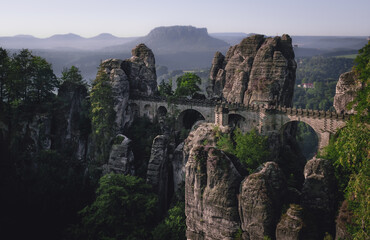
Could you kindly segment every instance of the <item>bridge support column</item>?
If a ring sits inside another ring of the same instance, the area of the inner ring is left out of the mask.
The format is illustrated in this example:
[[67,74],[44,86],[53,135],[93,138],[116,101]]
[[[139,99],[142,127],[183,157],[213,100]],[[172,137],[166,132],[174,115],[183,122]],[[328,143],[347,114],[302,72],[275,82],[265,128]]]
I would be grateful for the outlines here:
[[217,106],[215,109],[215,124],[218,125],[223,126],[227,126],[228,124],[228,112],[229,112],[227,108],[221,106]]
[[318,148],[320,149],[317,149],[321,152],[325,146],[326,147],[329,144],[330,136],[331,135],[330,132],[321,132],[319,138],[319,144]]

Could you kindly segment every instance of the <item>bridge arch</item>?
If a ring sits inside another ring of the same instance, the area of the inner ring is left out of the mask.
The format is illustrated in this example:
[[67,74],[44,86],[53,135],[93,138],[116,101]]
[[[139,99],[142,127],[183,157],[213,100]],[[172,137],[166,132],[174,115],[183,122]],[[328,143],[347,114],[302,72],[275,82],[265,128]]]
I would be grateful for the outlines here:
[[286,122],[281,128],[280,131],[280,135],[282,138],[286,137],[285,135],[289,130],[289,134],[293,134],[293,136],[298,144],[299,147],[306,160],[312,159],[319,150],[321,137],[319,133],[309,124],[303,121],[294,120]]
[[159,117],[163,117],[167,115],[168,111],[166,107],[164,106],[159,106],[157,110],[157,116]]
[[195,123],[200,120],[205,120],[205,118],[202,113],[194,109],[187,109],[183,111],[178,115],[177,120],[178,128],[183,129],[183,128],[189,130],[194,124]]
[[236,127],[242,130],[242,131],[245,130],[246,126],[246,118],[239,114],[233,113],[232,114],[228,114],[228,125],[231,127]]

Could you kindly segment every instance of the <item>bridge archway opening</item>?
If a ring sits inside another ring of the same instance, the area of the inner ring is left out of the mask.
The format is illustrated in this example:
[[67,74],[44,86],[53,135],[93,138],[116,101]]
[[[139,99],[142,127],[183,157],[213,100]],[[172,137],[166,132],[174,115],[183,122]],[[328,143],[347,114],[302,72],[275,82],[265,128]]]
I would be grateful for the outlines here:
[[308,124],[304,122],[300,121],[292,121],[283,125],[281,135],[283,144],[289,145],[291,149],[299,150],[306,160],[310,160],[317,154],[319,147],[319,140],[320,140],[318,135],[312,127]]
[[150,104],[146,104],[144,107],[144,109],[143,116],[148,117],[150,119],[152,119],[152,108]]
[[238,114],[229,114],[228,117],[228,125],[233,128],[238,128],[243,130],[246,126],[245,118],[242,116]]
[[187,109],[180,113],[178,117],[178,123],[180,128],[190,130],[194,124],[195,123],[198,121],[203,120],[205,120],[205,118],[199,111],[192,109]]
[[158,107],[157,111],[157,115],[160,117],[162,117],[166,116],[168,111],[167,112],[167,108],[163,106],[159,106],[161,107]]

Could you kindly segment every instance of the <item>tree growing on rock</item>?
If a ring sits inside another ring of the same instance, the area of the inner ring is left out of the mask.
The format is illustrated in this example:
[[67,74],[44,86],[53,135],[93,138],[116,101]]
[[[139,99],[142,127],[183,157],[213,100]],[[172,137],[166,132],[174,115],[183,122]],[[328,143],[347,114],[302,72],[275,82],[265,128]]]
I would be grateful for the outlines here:
[[189,72],[177,78],[176,83],[177,83],[177,87],[174,94],[179,97],[193,97],[194,94],[201,90],[198,84],[201,84],[201,78],[195,74],[193,73],[189,73]]

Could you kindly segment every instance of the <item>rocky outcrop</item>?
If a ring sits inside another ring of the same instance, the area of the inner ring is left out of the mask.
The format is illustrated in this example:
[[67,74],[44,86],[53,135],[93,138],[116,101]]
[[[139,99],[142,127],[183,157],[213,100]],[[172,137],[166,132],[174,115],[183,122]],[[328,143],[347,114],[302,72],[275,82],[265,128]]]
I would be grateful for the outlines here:
[[129,59],[124,60],[116,59],[108,59],[102,62],[101,66],[109,77],[112,88],[114,107],[116,114],[115,122],[118,128],[117,133],[122,132],[124,128],[132,123],[134,116],[134,111],[128,103],[128,100],[130,96],[135,94],[151,96],[157,91],[157,86],[154,54],[150,49],[143,44],[140,44],[131,50],[133,56]]
[[152,186],[154,191],[158,194],[159,198],[159,212],[162,213],[167,209],[169,200],[168,198],[169,194],[168,193],[169,169],[168,150],[167,148],[168,144],[168,140],[167,136],[163,135],[159,135],[153,139],[153,144],[151,150],[151,154],[148,166],[147,173],[147,182]]
[[361,81],[357,79],[356,75],[354,71],[350,71],[342,74],[340,76],[336,86],[336,95],[335,93],[333,105],[337,113],[346,113],[350,114],[354,113],[354,109],[347,109],[346,107],[350,102],[354,100],[357,95],[357,93],[362,87]]
[[263,239],[266,237],[274,238],[276,225],[280,216],[281,208],[283,201],[283,197],[286,191],[286,184],[284,176],[277,164],[273,162],[268,162],[263,165],[261,170],[248,176],[241,184],[241,191],[239,197],[239,211],[241,222],[241,227],[243,231],[243,239]]
[[173,154],[172,163],[173,178],[174,184],[174,192],[176,193],[181,187],[185,180],[185,165],[186,163],[183,154],[184,142],[182,142],[176,147]]
[[243,39],[241,43],[230,48],[224,58],[221,53],[217,52],[214,58],[210,74],[211,84],[213,87],[213,97],[217,97],[224,98],[227,102],[242,103],[247,105],[255,103],[279,104],[285,106],[291,106],[292,99],[295,80],[296,63],[294,59],[294,52],[292,46],[292,41],[288,34],[281,37],[266,38],[262,35],[256,35]]
[[120,134],[115,137],[114,143],[112,146],[109,158],[108,164],[103,165],[103,174],[107,174],[112,172],[114,173],[127,174],[134,175],[135,172],[133,162],[134,160],[134,156],[132,151],[130,147],[131,140],[125,136],[121,134]]
[[242,178],[228,157],[221,151],[212,147],[206,147],[197,145],[192,149],[186,166],[185,199],[186,205],[185,209],[187,229],[187,239],[232,239],[233,235],[237,232],[239,225],[238,207],[237,196],[240,182]]
[[336,221],[336,234],[335,239],[338,240],[349,240],[353,239],[351,235],[348,231],[348,227],[347,226],[351,225],[351,219],[353,214],[348,208],[348,203],[346,199],[342,204],[339,210],[339,212]]
[[128,101],[130,93],[130,85],[128,77],[124,71],[122,70],[121,65],[123,61],[118,59],[109,59],[102,62],[100,66],[104,68],[105,73],[109,76],[112,89],[114,109],[116,113],[115,122],[118,128],[118,132],[121,132],[128,122],[129,124],[133,119],[133,117],[130,110],[128,105]]
[[[184,151],[184,156],[187,161],[185,168],[186,175],[185,180],[185,209],[187,228],[187,238],[192,240],[199,239],[232,239],[233,235],[237,232],[239,225],[237,194],[242,176],[234,165],[231,159],[223,152],[215,148],[214,125],[205,123],[200,125],[190,133],[188,138],[185,140]],[[220,127],[220,131],[225,131],[228,129]]]
[[301,204],[304,209],[310,216],[312,218],[311,223],[313,228],[318,230],[318,236],[322,238],[325,232],[333,234],[334,232],[334,221],[336,202],[336,194],[337,190],[335,184],[334,171],[332,165],[328,160],[318,158],[314,158],[308,161],[304,169],[304,175],[305,179],[302,190]]
[[130,92],[136,94],[153,95],[157,90],[157,81],[154,55],[151,49],[150,49],[144,44],[140,44],[132,50],[132,57],[129,59],[123,61],[121,66],[124,71],[128,77],[130,84]]
[[298,240],[302,239],[304,225],[303,216],[303,209],[298,205],[291,205],[289,209],[287,211],[281,218],[277,226],[276,231],[276,240]]

